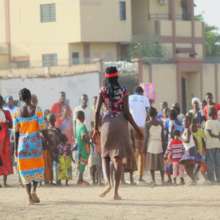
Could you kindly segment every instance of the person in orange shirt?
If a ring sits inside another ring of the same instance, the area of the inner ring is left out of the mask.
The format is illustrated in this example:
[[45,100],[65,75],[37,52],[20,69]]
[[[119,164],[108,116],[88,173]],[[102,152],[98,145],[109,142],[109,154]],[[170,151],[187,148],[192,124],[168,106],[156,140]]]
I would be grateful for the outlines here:
[[51,111],[56,117],[56,122],[55,126],[60,129],[62,133],[66,136],[68,140],[67,143],[71,145],[74,143],[73,132],[72,112],[72,111],[68,103],[67,103],[65,91],[60,93],[61,95],[59,101],[52,106]]
[[209,92],[207,94],[206,92],[206,97],[207,105],[205,105],[204,109],[203,107],[203,112],[206,120],[210,119],[209,118],[209,109],[210,107],[214,107],[218,113],[219,109],[220,111],[220,105],[219,103],[215,103],[213,100],[213,94]]

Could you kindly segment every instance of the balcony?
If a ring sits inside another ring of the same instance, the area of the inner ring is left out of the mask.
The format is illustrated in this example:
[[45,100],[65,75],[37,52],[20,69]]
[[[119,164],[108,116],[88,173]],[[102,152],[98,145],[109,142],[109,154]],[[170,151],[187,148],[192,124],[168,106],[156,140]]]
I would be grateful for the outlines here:
[[[176,36],[179,37],[191,37],[192,35],[192,25],[191,21],[183,21],[177,20],[176,23]],[[160,36],[172,36],[172,21],[168,20],[159,20],[161,21],[157,21],[160,28],[159,32],[160,34]],[[195,37],[198,38],[202,38],[203,34],[203,26],[201,22],[197,21],[195,21]]]
[[[147,22],[143,23],[142,27],[140,27],[138,31],[133,32],[133,34],[134,40],[138,40],[138,36],[140,39],[141,37],[145,39],[150,37],[148,36],[153,36],[153,37],[157,36],[161,39],[162,43],[171,43],[173,34],[173,24],[171,20],[148,20]],[[192,42],[192,22],[190,21],[177,20],[176,23],[176,33],[177,41],[179,41],[179,43],[183,43],[187,44]],[[203,25],[200,21],[195,21],[195,42],[196,44],[200,44],[202,43],[203,33]]]

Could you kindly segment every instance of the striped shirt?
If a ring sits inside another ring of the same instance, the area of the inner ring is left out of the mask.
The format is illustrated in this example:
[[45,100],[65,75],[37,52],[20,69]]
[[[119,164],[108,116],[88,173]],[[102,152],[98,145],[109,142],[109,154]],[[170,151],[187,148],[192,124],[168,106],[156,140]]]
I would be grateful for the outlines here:
[[166,151],[165,155],[167,155],[171,158],[172,162],[179,162],[182,157],[184,153],[184,149],[183,142],[181,140],[175,139],[171,139],[171,140],[168,145],[167,151]]

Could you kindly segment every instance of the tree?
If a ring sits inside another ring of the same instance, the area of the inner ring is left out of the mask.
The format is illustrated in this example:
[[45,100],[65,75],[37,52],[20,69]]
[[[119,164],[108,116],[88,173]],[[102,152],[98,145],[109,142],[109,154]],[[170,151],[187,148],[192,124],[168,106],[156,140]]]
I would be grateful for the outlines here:
[[159,58],[164,57],[164,50],[158,41],[153,42],[148,40],[149,41],[138,41],[132,42],[129,46],[128,51],[130,59],[131,58],[139,58],[150,57],[154,57]]
[[206,56],[220,56],[220,36],[219,29],[217,27],[209,25],[206,22],[205,24],[204,19],[202,15],[199,15],[195,17],[195,19],[201,21],[202,23],[203,21],[205,25],[205,34],[204,32],[205,42]]

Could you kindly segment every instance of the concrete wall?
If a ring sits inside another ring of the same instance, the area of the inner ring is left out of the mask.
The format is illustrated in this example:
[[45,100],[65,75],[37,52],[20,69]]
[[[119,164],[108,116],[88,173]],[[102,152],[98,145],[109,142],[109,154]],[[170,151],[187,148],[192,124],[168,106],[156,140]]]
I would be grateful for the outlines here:
[[203,65],[203,94],[204,96],[207,91],[214,93],[212,94],[215,94],[215,66],[211,64],[205,64],[207,65]]
[[160,23],[160,32],[161,36],[172,36],[172,22],[169,20],[161,20]]
[[[173,103],[177,101],[177,95],[176,76],[176,66],[171,64],[152,64],[152,66],[146,65],[144,67],[144,77],[145,82],[149,82],[152,76],[152,81],[155,85],[156,91],[156,100],[155,105],[158,109],[159,107],[161,102],[165,101],[164,100],[168,101],[169,104]],[[151,77],[150,76],[151,73]]]
[[[118,48],[116,43],[89,43],[88,45],[90,57],[88,58],[91,60],[97,59],[106,60],[113,60],[111,61],[117,60],[118,56]],[[84,43],[73,43],[69,45],[69,57],[71,57],[71,53],[74,52],[78,52],[79,54],[80,61],[83,62],[87,60],[84,60]]]
[[31,89],[32,93],[37,95],[39,99],[39,106],[45,109],[50,108],[52,104],[58,100],[60,91],[65,91],[68,99],[70,103],[71,107],[77,106],[79,104],[80,96],[87,93],[91,101],[93,96],[97,96],[99,91],[99,73],[88,73],[86,74],[78,75],[66,77],[48,78],[36,78],[16,79],[0,80],[0,92],[3,96],[7,96],[11,95],[17,99],[19,90],[25,87]]
[[6,42],[6,38],[5,29],[6,31],[5,22],[5,2],[6,1],[2,0],[0,2],[0,46]]
[[99,58],[103,60],[117,60],[117,55],[118,57],[117,50],[117,44],[115,43],[91,43],[90,48],[90,53],[91,59]]
[[220,64],[203,64],[202,82],[202,92],[203,98],[207,92],[212,92],[216,101],[219,102],[220,102]]
[[9,67],[10,63],[9,65],[9,56],[6,54],[1,54],[0,52],[0,69],[4,69]]
[[6,10],[5,12],[6,6],[6,2],[5,0],[1,0],[0,3],[0,69],[7,68],[9,65],[8,45],[7,42],[8,44],[6,37],[7,39],[6,28]]
[[127,18],[124,22],[120,20],[119,0],[81,0],[80,3],[81,30],[81,40],[84,42],[129,42],[131,39],[131,30],[132,26],[131,21],[131,0],[126,0],[126,12]]
[[[160,104],[163,100],[167,100],[170,103],[176,102],[174,101],[177,100],[177,95],[176,78],[176,67],[172,65],[165,65],[167,66],[161,65],[153,65],[152,68],[152,70],[154,74],[152,74],[152,82],[154,82],[155,83],[156,91],[158,90],[158,92],[156,94],[157,101],[156,103],[159,108],[159,102]],[[170,81],[166,80],[169,79]]]
[[150,17],[153,18],[155,17],[156,18],[160,16],[161,15],[163,15],[164,18],[168,18],[169,17],[168,8],[168,4],[162,5],[163,4],[159,4],[159,1],[151,0],[149,0],[149,5]]
[[202,37],[203,35],[203,23],[199,21],[195,21],[195,37]]
[[179,37],[190,37],[192,36],[192,32],[191,23],[190,21],[177,21],[176,24],[176,36]]
[[[153,0],[147,0],[149,1],[150,9],[150,13],[152,18],[165,18],[163,19],[169,18],[169,5],[168,1],[164,4],[160,4],[159,1]],[[176,6],[176,15],[177,19],[181,19],[182,17],[182,13],[181,0],[175,0]]]
[[[178,81],[177,74],[180,74],[179,79],[184,78],[186,79],[186,91],[187,101],[186,99],[187,108],[190,108],[191,102],[192,97],[199,97],[201,100],[205,98],[205,93],[209,92],[213,93],[216,102],[220,102],[220,91],[219,87],[220,83],[220,64],[201,64],[202,66],[201,71],[191,72],[181,72],[177,73],[177,68],[176,64],[153,64],[149,65],[144,63],[143,70],[143,82],[150,82],[150,81],[154,83],[156,87],[156,99],[155,106],[159,108],[159,104],[163,101],[167,101],[170,105],[177,101],[181,103],[182,102],[181,93],[180,82]],[[180,99],[178,98],[178,94],[180,94]]]
[[83,53],[83,43],[72,43],[70,44],[69,45],[69,58],[71,58],[73,52],[75,52],[79,53],[79,57],[80,61],[83,61],[84,58]]

